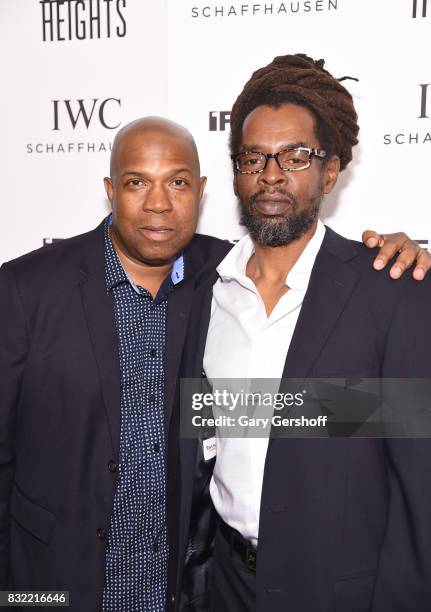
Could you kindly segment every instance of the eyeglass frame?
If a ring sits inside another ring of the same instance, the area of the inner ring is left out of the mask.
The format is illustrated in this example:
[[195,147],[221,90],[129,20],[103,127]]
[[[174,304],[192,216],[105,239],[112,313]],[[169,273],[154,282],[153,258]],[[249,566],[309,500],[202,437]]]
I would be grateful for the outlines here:
[[[327,153],[324,149],[320,149],[300,146],[302,147],[287,147],[275,153],[265,153],[261,151],[247,150],[230,156],[233,163],[234,172],[246,175],[256,174],[264,172],[267,166],[269,159],[274,158],[281,171],[301,171],[310,167],[312,158],[315,157],[322,159],[326,158]],[[281,166],[278,158],[280,154],[289,151],[297,151],[295,150],[306,151],[308,155],[308,164],[300,168],[284,168]],[[265,163],[263,168],[259,170],[247,171],[242,171],[237,168],[236,161],[238,157],[246,153],[253,153],[265,156]]]

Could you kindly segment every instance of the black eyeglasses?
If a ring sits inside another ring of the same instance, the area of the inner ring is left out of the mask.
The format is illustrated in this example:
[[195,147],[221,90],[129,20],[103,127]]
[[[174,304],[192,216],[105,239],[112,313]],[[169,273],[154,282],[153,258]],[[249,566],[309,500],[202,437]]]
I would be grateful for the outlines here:
[[285,148],[274,154],[255,151],[245,151],[231,156],[233,163],[234,171],[243,174],[251,174],[260,173],[264,171],[270,158],[274,158],[281,170],[288,171],[295,171],[307,169],[311,164],[312,157],[323,159],[327,156],[326,150],[306,147],[298,147],[294,148]]

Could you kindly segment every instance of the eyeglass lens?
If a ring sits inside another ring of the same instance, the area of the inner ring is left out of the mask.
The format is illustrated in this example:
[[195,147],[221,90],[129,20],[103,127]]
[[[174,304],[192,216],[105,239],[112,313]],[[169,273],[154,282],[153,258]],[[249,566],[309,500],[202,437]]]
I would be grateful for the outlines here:
[[[308,165],[309,163],[309,153],[306,149],[299,149],[285,150],[278,153],[278,160],[279,164],[282,169],[299,169]],[[238,155],[236,159],[236,164],[239,171],[246,172],[256,172],[261,170],[265,167],[266,161],[266,155],[258,152],[245,151]]]

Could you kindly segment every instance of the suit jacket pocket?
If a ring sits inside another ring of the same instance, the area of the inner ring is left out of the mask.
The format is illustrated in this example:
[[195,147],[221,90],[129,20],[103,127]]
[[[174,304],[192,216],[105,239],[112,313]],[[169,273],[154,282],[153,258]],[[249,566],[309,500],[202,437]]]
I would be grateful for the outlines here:
[[370,574],[341,580],[335,583],[335,596],[336,604],[335,608],[336,612],[370,612],[372,600],[375,578],[375,574]]
[[15,484],[12,493],[10,508],[10,513],[17,523],[43,543],[48,544],[51,539],[55,522],[55,515],[39,505],[32,501],[21,491],[19,487]]

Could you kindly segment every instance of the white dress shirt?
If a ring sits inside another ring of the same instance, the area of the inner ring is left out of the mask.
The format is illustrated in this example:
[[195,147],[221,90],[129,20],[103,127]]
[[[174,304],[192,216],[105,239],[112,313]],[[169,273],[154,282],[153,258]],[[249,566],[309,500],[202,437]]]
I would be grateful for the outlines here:
[[[214,286],[210,322],[204,356],[204,369],[210,382],[215,379],[251,379],[262,378],[281,379],[286,357],[307,288],[316,256],[321,246],[325,233],[325,226],[319,221],[315,232],[286,278],[285,284],[290,288],[279,300],[268,318],[264,303],[254,283],[246,274],[246,266],[255,248],[248,234],[238,242],[217,268],[220,277]],[[211,497],[218,513],[224,521],[256,545],[258,540],[259,518],[263,475],[269,438],[223,438],[217,428],[217,456],[210,488]]]

